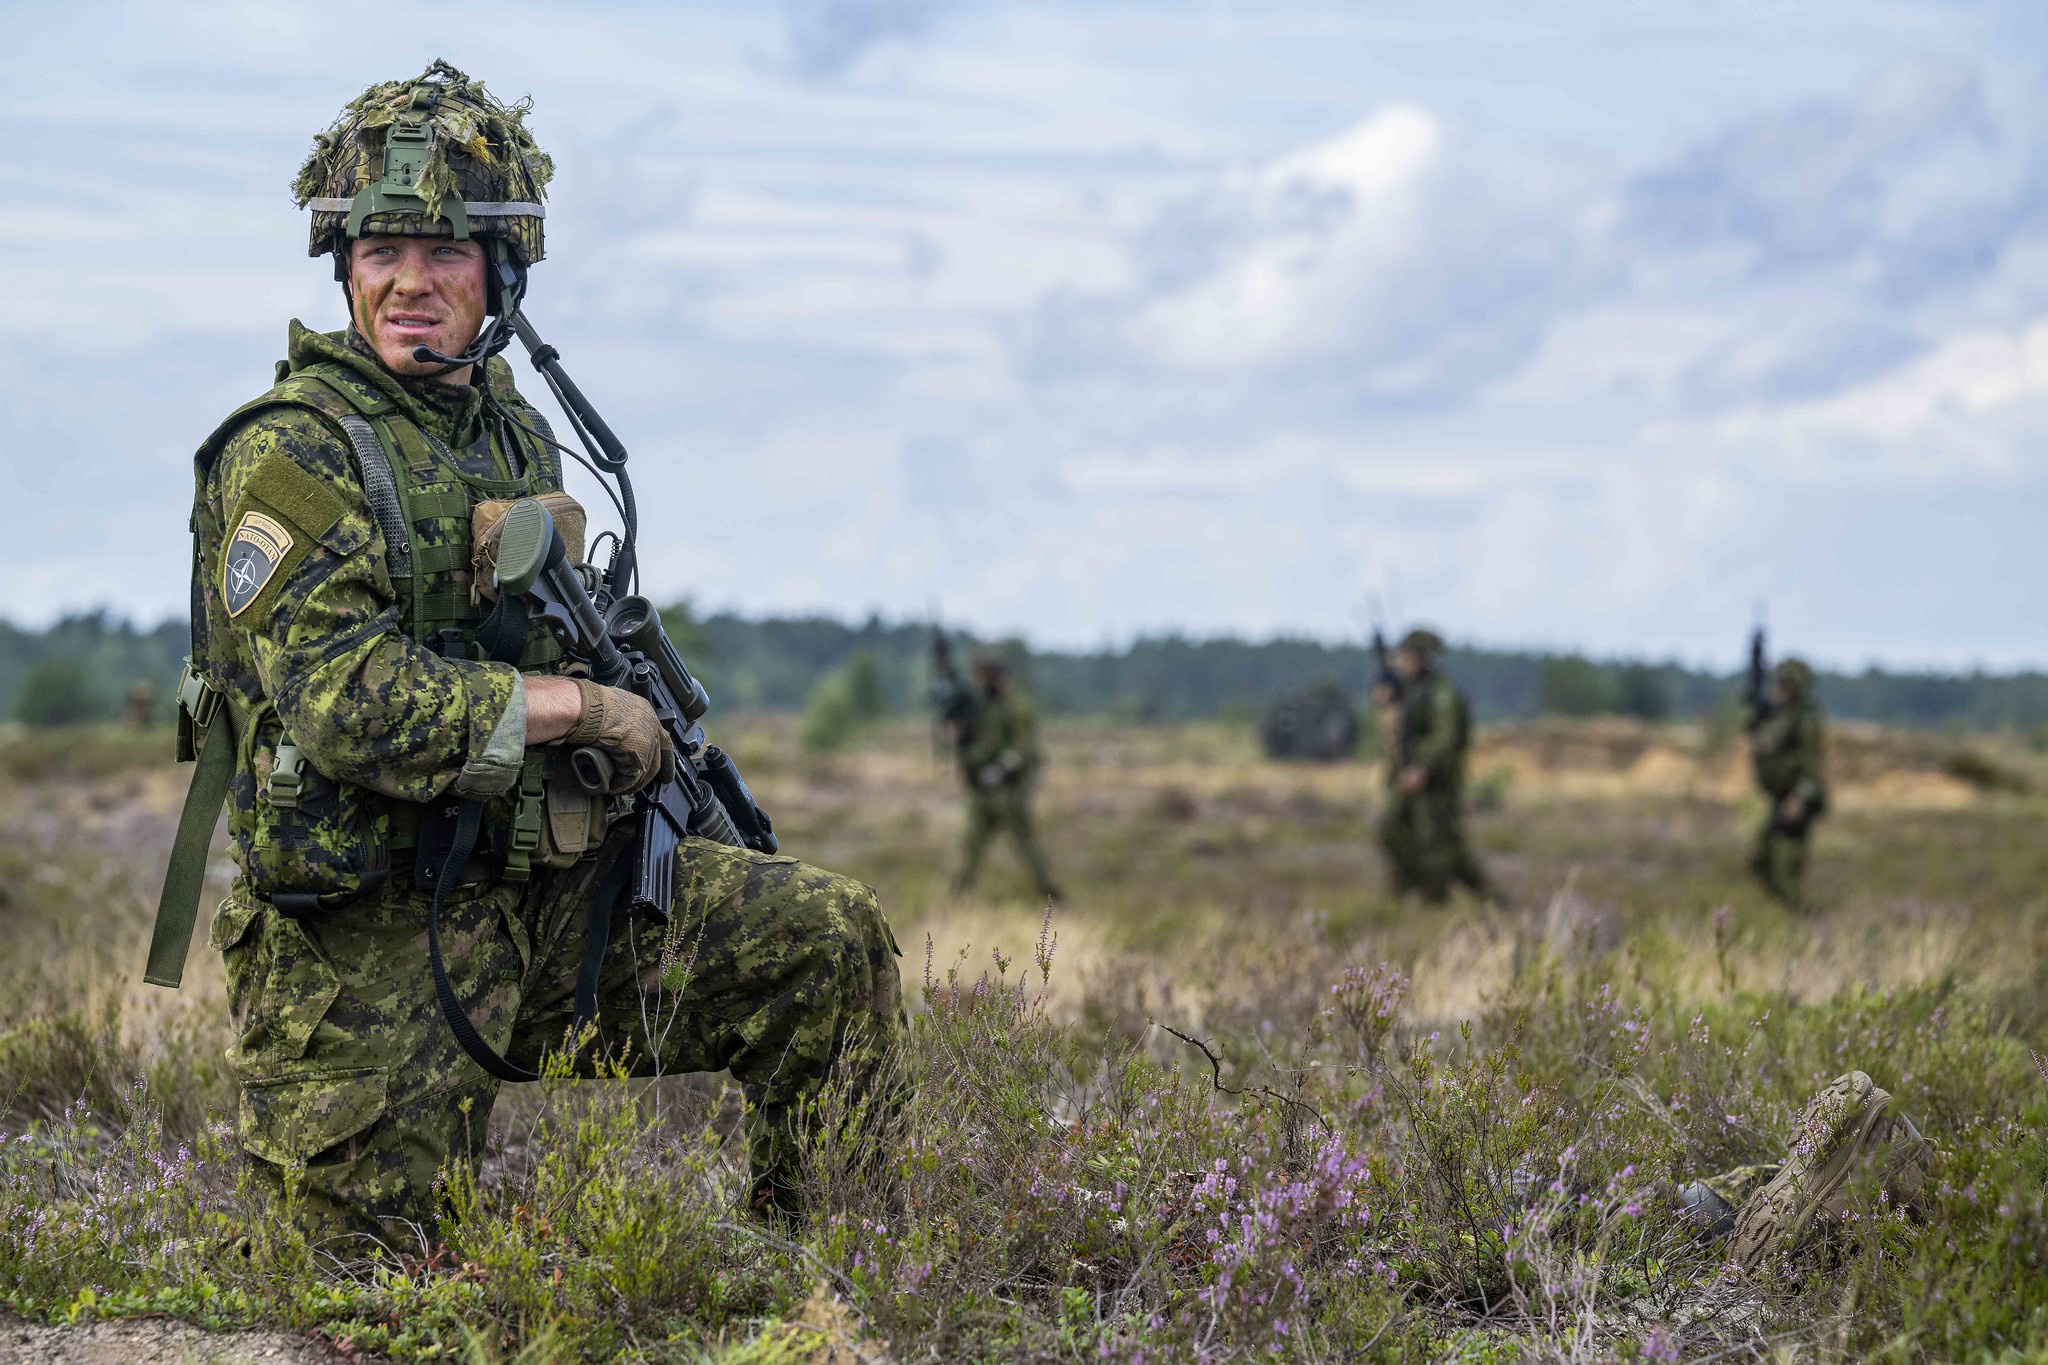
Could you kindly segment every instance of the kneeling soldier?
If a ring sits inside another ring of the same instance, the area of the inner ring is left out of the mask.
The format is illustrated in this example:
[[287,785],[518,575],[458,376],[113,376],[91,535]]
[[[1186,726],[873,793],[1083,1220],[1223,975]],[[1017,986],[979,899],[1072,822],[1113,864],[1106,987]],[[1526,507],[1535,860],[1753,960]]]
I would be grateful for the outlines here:
[[[902,1023],[895,944],[871,888],[796,861],[692,838],[682,842],[668,917],[622,915],[613,933],[593,934],[624,886],[630,795],[677,760],[651,706],[636,695],[578,678],[545,628],[485,641],[490,531],[510,500],[543,496],[579,560],[582,513],[562,492],[559,457],[494,347],[543,248],[541,201],[553,168],[512,107],[440,62],[419,78],[371,87],[319,139],[294,188],[312,214],[311,255],[333,254],[352,325],[327,335],[293,324],[275,388],[231,414],[197,452],[192,668],[181,693],[186,749],[226,745],[229,822],[238,874],[210,929],[227,971],[241,1142],[260,1180],[279,1190],[292,1169],[314,1229],[397,1237],[435,1224],[434,1176],[446,1162],[478,1162],[498,1082],[457,1039],[433,981],[427,926],[454,806],[483,802],[482,837],[440,905],[440,935],[452,986],[486,1045],[525,1070],[568,1043],[580,983],[595,1005],[595,1037],[573,1053],[580,1075],[621,1060],[637,1074],[730,1069],[752,1100],[749,1137],[757,1206],[793,1209],[793,1137],[799,1110],[836,1067],[854,1087],[876,1084]],[[566,745],[601,750],[610,796],[569,781]],[[183,951],[152,956],[151,979],[175,985]],[[417,347],[480,363],[420,363]]]

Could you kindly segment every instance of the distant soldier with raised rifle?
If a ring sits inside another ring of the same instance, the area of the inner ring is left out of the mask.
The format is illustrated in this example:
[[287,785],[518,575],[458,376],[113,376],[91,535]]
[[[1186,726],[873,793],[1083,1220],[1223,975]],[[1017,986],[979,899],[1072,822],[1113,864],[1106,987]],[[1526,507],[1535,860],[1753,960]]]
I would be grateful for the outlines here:
[[1036,837],[1031,802],[1041,761],[1037,715],[1029,699],[1015,686],[1001,658],[990,650],[977,651],[972,660],[972,684],[961,680],[944,632],[933,628],[933,703],[957,756],[967,804],[961,863],[952,888],[957,896],[973,888],[990,840],[999,832],[1009,833],[1041,894],[1054,901],[1062,895]]
[[[439,61],[417,78],[371,86],[318,138],[294,188],[311,217],[310,255],[331,255],[351,322],[323,335],[294,322],[274,387],[229,415],[199,448],[195,469],[192,653],[179,693],[181,759],[198,759],[158,912],[146,980],[175,988],[182,976],[217,817],[224,802],[236,877],[209,930],[224,961],[242,1146],[256,1187],[286,1193],[316,1236],[366,1236],[409,1247],[434,1234],[444,1170],[477,1166],[501,1084],[534,1080],[551,1054],[580,1076],[729,1070],[746,1091],[752,1208],[777,1220],[802,1213],[798,1139],[827,1076],[890,1097],[889,1054],[903,1024],[895,944],[871,888],[778,854],[772,825],[699,722],[708,704],[637,585],[637,511],[623,447],[521,312],[530,268],[543,259],[544,195],[554,167],[525,129],[525,112]],[[622,519],[607,566],[586,562],[584,510],[561,489],[563,455],[589,466]],[[517,338],[569,416],[583,451],[560,444],[499,355]]]
[[1752,871],[1775,897],[1794,908],[1804,904],[1804,875],[1812,826],[1827,810],[1828,796],[1824,770],[1824,723],[1814,692],[1814,673],[1805,662],[1786,657],[1773,668],[1767,666],[1764,628],[1760,625],[1753,630],[1744,699],[1755,779],[1770,805],[1750,858]]
[[1396,895],[1416,895],[1432,905],[1446,901],[1454,884],[1464,886],[1479,896],[1495,894],[1467,839],[1463,803],[1471,724],[1468,703],[1439,665],[1446,645],[1434,631],[1410,630],[1388,659],[1381,639],[1375,641],[1383,666],[1374,694],[1393,710],[1388,802],[1378,832],[1389,865],[1391,886]]

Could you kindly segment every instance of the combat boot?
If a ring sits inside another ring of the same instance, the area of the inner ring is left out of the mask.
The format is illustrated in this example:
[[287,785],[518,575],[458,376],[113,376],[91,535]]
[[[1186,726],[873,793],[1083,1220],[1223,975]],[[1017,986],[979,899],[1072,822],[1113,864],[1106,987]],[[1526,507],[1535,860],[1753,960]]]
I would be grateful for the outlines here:
[[1916,1201],[1932,1159],[1932,1149],[1909,1119],[1897,1110],[1890,1095],[1861,1071],[1853,1071],[1835,1079],[1811,1099],[1800,1116],[1786,1161],[1776,1174],[1740,1211],[1733,1230],[1729,1259],[1747,1272],[1778,1252],[1792,1250],[1805,1240],[1820,1218],[1839,1219],[1847,1210],[1854,1177],[1876,1166],[1884,1194],[1896,1205]]
[[1680,1192],[1681,1205],[1702,1240],[1718,1241],[1732,1232],[1741,1211],[1758,1191],[1778,1174],[1781,1168],[1778,1164],[1746,1165],[1692,1181]]

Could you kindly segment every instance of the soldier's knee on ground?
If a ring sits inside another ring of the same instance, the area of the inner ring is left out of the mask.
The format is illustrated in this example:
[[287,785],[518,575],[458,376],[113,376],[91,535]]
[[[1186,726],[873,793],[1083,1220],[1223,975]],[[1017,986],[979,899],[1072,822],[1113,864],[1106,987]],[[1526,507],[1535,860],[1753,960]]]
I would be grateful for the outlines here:
[[729,950],[736,964],[751,979],[748,990],[773,996],[773,1003],[754,1015],[758,1059],[747,1071],[734,1067],[741,1080],[765,1085],[778,1096],[811,1087],[821,1080],[847,1036],[887,1044],[902,1016],[898,950],[873,889],[853,879],[784,861],[754,902],[736,906],[739,924]]
[[397,1104],[388,1103],[386,1071],[360,1068],[350,1074],[327,1074],[244,1085],[238,1131],[256,1186],[283,1206],[289,1204],[299,1225],[316,1241],[343,1255],[363,1252],[373,1239],[397,1249],[417,1249],[423,1239],[433,1241],[441,1211],[437,1180],[449,1160],[477,1162],[490,1112],[490,1084],[439,1091]]

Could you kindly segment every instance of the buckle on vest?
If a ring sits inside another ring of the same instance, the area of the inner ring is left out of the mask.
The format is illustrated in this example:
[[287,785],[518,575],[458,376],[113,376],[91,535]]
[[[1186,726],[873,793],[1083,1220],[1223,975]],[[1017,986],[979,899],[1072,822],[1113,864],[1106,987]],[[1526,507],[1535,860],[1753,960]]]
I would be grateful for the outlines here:
[[210,727],[225,703],[224,695],[196,670],[188,657],[178,688],[178,704],[181,711],[200,731]]
[[225,695],[196,670],[188,656],[177,689],[177,761],[189,762],[197,759],[200,740],[214,723],[226,701]]
[[508,881],[523,882],[530,878],[535,854],[540,850],[544,817],[546,767],[543,754],[531,754],[523,767],[504,878]]
[[281,810],[295,810],[299,808],[304,785],[303,758],[299,750],[289,743],[280,743],[276,748],[266,793],[272,807]]

